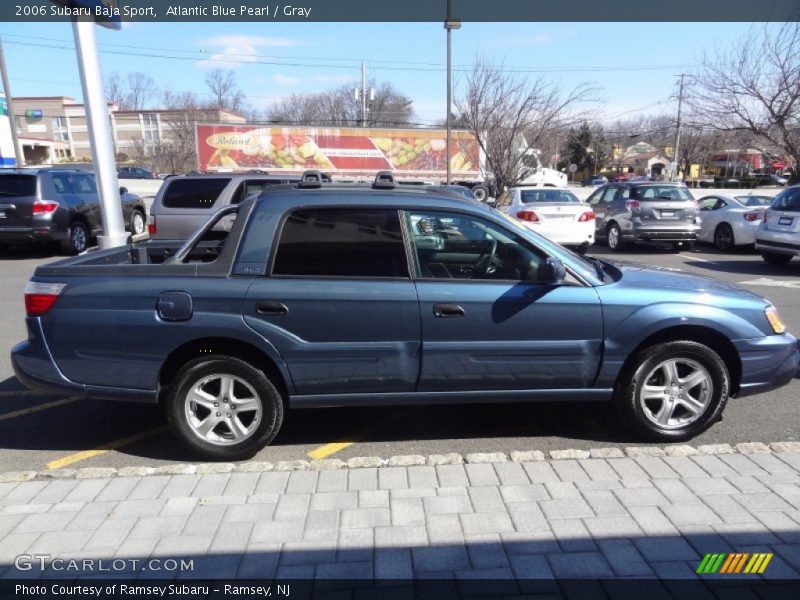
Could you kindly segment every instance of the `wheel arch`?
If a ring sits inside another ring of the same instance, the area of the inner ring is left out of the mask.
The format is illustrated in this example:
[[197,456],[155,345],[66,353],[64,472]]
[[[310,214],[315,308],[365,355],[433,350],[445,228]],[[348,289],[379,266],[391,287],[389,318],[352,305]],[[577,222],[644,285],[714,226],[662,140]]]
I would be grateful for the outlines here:
[[[176,348],[167,356],[158,373],[158,380],[159,392],[168,388],[182,366],[188,362],[202,356],[224,355],[240,359],[263,371],[286,401],[291,391],[291,381],[288,375],[277,363],[274,359],[253,344],[238,339],[219,337],[206,337],[192,340],[184,343]],[[159,402],[164,394],[159,393]]]
[[730,395],[734,395],[739,392],[742,375],[742,365],[740,356],[731,340],[722,333],[711,327],[702,325],[673,325],[657,331],[644,338],[627,357],[617,377],[617,383],[622,380],[632,366],[634,358],[643,350],[660,343],[678,341],[687,341],[700,343],[708,347],[718,354],[725,364],[728,370],[730,378]]

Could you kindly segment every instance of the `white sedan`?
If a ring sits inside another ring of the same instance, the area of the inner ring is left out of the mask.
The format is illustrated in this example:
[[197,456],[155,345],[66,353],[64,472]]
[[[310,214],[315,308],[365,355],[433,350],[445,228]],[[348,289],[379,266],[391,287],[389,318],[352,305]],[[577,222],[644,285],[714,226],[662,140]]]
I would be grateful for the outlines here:
[[766,210],[773,200],[771,196],[755,195],[741,195],[737,196],[717,195],[708,195],[699,200],[699,214],[702,220],[698,241],[712,243],[720,250],[725,252],[734,250],[738,246],[752,245],[755,241],[755,236],[763,219]]
[[528,228],[539,233],[553,241],[566,246],[574,247],[579,253],[583,253],[594,241],[595,232],[594,213],[588,204],[581,201],[569,190],[550,187],[520,186],[511,188],[502,194],[495,204],[497,209],[521,221]]

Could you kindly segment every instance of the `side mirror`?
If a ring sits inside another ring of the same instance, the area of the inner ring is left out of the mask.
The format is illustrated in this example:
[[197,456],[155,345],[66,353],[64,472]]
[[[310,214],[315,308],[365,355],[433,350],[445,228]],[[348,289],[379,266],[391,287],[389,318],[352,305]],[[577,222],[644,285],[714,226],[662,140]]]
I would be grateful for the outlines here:
[[560,285],[566,277],[566,270],[564,264],[559,259],[552,257],[547,257],[544,267],[543,279],[543,283],[551,285]]
[[120,195],[123,195],[128,193],[128,188],[123,186],[124,187],[120,187],[119,190]]

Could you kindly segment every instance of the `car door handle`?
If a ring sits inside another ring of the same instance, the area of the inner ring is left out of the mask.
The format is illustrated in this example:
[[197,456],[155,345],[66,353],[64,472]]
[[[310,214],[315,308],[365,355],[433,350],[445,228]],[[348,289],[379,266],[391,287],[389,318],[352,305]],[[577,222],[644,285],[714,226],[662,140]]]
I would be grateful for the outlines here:
[[273,301],[265,301],[256,303],[256,310],[259,315],[284,315],[288,314],[288,308],[284,303]]
[[442,318],[455,318],[462,317],[466,314],[464,310],[461,306],[453,304],[437,304],[433,306],[433,313],[435,317]]

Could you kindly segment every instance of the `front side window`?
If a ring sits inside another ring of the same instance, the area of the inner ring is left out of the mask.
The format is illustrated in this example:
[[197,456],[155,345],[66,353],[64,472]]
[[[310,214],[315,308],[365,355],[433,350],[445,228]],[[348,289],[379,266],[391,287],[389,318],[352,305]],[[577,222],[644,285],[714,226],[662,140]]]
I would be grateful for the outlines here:
[[307,209],[295,211],[288,216],[281,230],[272,271],[273,275],[310,277],[409,278],[408,268],[398,212],[390,209]]
[[546,258],[513,233],[480,218],[467,215],[434,211],[428,212],[406,212],[407,225],[413,248],[415,273],[418,278],[523,281],[538,281]]

